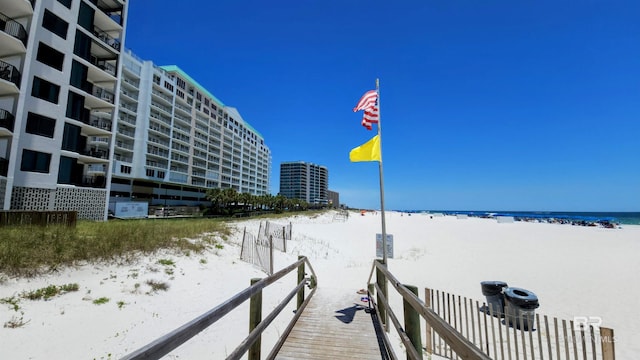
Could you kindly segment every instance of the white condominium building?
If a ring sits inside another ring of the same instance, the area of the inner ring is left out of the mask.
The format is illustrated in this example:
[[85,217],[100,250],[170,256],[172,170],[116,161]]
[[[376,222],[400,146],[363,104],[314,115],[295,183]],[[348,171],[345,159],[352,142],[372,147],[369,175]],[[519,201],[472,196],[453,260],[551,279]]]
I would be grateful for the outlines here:
[[113,131],[118,100],[119,70],[122,44],[125,35],[127,4],[124,0],[0,0],[0,205],[3,210],[76,210],[80,218],[102,220],[107,216],[109,167],[112,157]]
[[226,106],[203,87],[176,66],[158,67],[124,51],[127,7],[127,0],[0,0],[0,210],[50,210],[77,211],[80,219],[105,220],[109,207],[117,202],[141,201],[153,205],[191,205],[208,204],[205,195],[207,188],[232,188],[242,193],[268,194],[271,162],[270,151],[261,135],[244,121],[236,109]]
[[206,89],[177,66],[155,66],[152,62],[140,59],[128,50],[123,55],[122,78],[115,136],[110,194],[110,203],[134,201],[144,201],[152,205],[166,205],[171,206],[208,204],[205,194],[208,188],[232,188],[241,193],[250,193],[256,195],[268,194],[271,162],[271,154],[262,136],[243,119],[235,108],[226,106]]

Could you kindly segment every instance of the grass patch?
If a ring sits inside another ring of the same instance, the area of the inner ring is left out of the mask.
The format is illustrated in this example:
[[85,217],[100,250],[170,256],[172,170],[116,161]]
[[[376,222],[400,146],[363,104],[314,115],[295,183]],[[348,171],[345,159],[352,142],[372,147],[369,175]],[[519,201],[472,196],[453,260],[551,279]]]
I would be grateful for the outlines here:
[[83,261],[133,260],[138,253],[151,253],[160,249],[172,249],[200,253],[207,247],[207,243],[190,240],[204,233],[215,233],[222,237],[230,235],[230,231],[223,220],[196,218],[173,219],[114,220],[106,222],[79,221],[75,228],[57,225],[44,227],[38,226],[10,226],[0,227],[0,273],[16,276],[33,276],[53,270],[64,265],[70,265]]
[[20,308],[19,304],[20,300],[14,296],[10,297],[4,298],[0,298],[0,304],[5,304],[9,305],[10,309],[17,312]]
[[160,265],[169,266],[175,266],[175,262],[173,260],[169,259],[161,259],[157,261]]
[[18,328],[23,326],[30,322],[25,320],[24,319],[24,313],[22,313],[20,317],[14,316],[8,321],[4,323],[4,327],[7,328]]
[[145,283],[151,287],[152,291],[156,292],[159,291],[167,291],[169,288],[169,284],[165,282],[162,282],[154,280],[147,280]]
[[93,300],[93,304],[100,305],[108,303],[110,300],[109,298],[105,297],[100,297],[100,298]]
[[79,285],[74,283],[75,284],[69,284],[58,286],[54,285],[50,285],[46,287],[31,291],[22,293],[21,297],[31,300],[38,300],[42,299],[47,300],[55,296],[64,294],[68,292],[79,291]]

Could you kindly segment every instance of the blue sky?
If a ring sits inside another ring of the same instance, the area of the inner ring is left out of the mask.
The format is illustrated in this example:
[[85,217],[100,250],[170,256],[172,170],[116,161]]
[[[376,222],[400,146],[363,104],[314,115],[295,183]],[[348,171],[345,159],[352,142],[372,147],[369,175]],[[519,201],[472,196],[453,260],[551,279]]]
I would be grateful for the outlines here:
[[130,0],[126,44],[136,54],[159,65],[176,64],[227,105],[236,107],[245,120],[261,133],[272,152],[271,193],[278,193],[280,162],[301,160],[329,167],[329,188],[340,193],[341,202],[353,207],[380,208],[377,162],[350,163],[347,153],[376,134],[360,126],[361,114],[351,111],[363,93],[375,87],[375,78],[379,78],[386,209],[601,211],[640,211],[640,2],[636,0],[516,0],[324,1]]

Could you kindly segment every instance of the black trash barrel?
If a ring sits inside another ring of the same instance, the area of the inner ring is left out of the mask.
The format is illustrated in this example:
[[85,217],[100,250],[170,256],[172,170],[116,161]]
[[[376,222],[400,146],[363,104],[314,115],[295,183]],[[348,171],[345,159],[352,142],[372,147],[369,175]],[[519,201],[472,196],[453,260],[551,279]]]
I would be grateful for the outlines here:
[[507,283],[500,281],[482,281],[481,286],[483,295],[485,295],[487,302],[488,307],[486,311],[490,314],[489,309],[492,307],[493,314],[498,317],[502,317],[504,313],[504,302],[503,289],[508,287]]
[[514,287],[509,287],[504,290],[505,310],[506,320],[508,324],[522,330],[534,330],[535,313],[535,309],[539,307],[538,297],[532,292],[528,290]]

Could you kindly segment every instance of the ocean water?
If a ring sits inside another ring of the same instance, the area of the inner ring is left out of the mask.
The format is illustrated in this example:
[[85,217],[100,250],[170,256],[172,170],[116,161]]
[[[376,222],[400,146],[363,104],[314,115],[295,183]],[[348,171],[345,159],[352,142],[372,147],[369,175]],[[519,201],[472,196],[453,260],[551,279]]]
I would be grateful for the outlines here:
[[440,210],[411,210],[407,212],[424,213],[424,212],[437,213],[441,213],[454,215],[457,214],[465,214],[471,216],[483,217],[496,216],[512,216],[518,219],[556,219],[574,221],[581,221],[592,222],[607,221],[612,223],[632,225],[640,225],[640,212],[551,212],[529,211],[462,211]]

